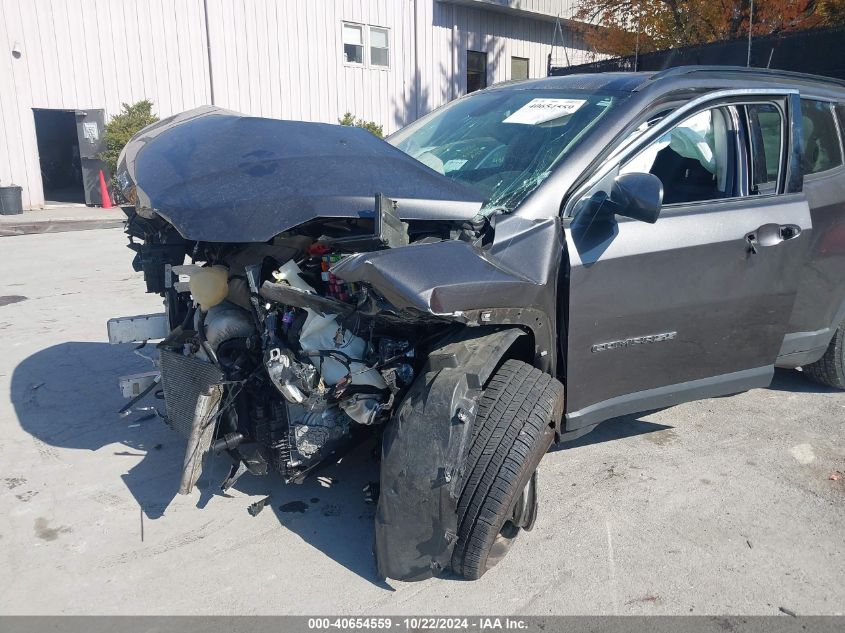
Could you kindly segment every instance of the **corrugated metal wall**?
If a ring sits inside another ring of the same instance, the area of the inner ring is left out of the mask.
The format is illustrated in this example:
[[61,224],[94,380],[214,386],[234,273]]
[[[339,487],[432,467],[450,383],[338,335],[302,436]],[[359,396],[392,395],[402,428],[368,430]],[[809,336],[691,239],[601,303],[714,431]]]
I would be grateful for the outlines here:
[[[121,102],[133,103],[144,98],[151,98],[160,114],[182,111],[208,102],[206,46],[201,0],[0,0],[0,183],[7,185],[11,181],[24,187],[24,206],[40,206],[43,198],[32,108],[79,109],[104,108],[108,117],[119,111]],[[10,54],[15,46],[20,50],[20,58]]]
[[[346,112],[380,123],[389,133],[466,91],[466,49],[488,53],[488,85],[509,79],[511,55],[530,59],[530,77],[544,76],[555,23],[438,0],[208,0],[208,41],[202,0],[0,0],[0,183],[23,185],[25,207],[44,204],[32,108],[82,109],[104,108],[108,117],[118,112],[121,104],[149,98],[161,117],[211,102],[212,83],[215,105],[258,116],[333,122]],[[341,24],[345,21],[389,28],[391,67],[387,70],[343,64]],[[534,10],[553,10],[566,0],[519,0]],[[575,42],[569,42],[572,64],[588,60]],[[17,46],[20,57],[9,54]]]
[[[377,121],[392,130],[409,120],[407,101],[408,81],[413,75],[413,0],[285,0],[208,0],[215,99],[216,105],[259,116],[334,122],[347,111],[365,119]],[[344,65],[342,61],[342,25],[344,21],[390,28],[391,67],[387,70]]]

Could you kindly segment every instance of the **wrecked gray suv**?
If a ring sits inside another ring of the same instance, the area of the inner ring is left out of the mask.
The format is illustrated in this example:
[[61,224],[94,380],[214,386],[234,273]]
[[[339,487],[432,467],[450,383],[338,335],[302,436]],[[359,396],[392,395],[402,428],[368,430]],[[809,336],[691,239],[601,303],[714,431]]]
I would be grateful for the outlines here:
[[129,201],[127,231],[148,291],[164,297],[165,313],[110,321],[112,342],[158,340],[159,372],[123,379],[126,394],[159,393],[166,405],[165,421],[188,440],[180,491],[191,491],[207,454],[226,453],[233,462],[224,490],[244,474],[276,473],[295,484],[366,436],[378,438],[382,453],[374,548],[380,575],[408,581],[450,573],[476,579],[500,559],[519,532],[531,529],[537,513],[537,466],[552,443],[573,439],[612,417],[769,385],[775,367],[796,367],[829,386],[845,388],[845,169],[843,165],[845,85],[824,79],[756,70],[694,67],[655,73],[586,75],[525,81],[494,87],[452,102],[383,141],[358,128],[247,117],[209,107],[163,120],[139,133],[124,150],[116,177]]

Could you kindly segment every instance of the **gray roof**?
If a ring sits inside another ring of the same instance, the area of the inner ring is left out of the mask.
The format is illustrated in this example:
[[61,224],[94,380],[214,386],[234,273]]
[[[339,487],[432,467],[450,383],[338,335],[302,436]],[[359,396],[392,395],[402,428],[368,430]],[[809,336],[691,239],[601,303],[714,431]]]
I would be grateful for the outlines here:
[[531,89],[635,92],[659,85],[665,88],[668,84],[687,85],[697,80],[706,81],[712,86],[713,81],[724,81],[726,86],[740,82],[744,85],[783,87],[808,87],[845,95],[845,81],[816,75],[760,68],[750,68],[727,66],[680,66],[661,71],[592,73],[555,76],[544,78],[510,82],[499,84],[491,89]]

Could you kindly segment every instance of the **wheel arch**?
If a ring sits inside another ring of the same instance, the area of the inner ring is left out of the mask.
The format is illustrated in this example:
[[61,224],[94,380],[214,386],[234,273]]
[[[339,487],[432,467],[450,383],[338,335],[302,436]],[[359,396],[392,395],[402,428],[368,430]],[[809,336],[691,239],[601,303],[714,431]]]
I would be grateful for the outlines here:
[[395,410],[382,439],[381,486],[375,521],[375,552],[379,575],[405,581],[422,580],[448,571],[457,535],[457,505],[460,494],[459,482],[470,442],[479,396],[496,369],[510,357],[533,364],[533,341],[522,329],[514,327],[464,328],[441,341],[429,356],[425,367]]

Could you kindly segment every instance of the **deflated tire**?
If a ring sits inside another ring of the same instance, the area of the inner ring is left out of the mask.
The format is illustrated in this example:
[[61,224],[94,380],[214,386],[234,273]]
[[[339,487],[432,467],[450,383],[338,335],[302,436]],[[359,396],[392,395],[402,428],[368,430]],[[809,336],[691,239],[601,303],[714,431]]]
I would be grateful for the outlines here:
[[521,361],[507,360],[490,380],[481,398],[473,432],[473,437],[463,477],[461,494],[458,506],[458,540],[452,556],[452,568],[455,573],[469,579],[478,579],[505,555],[519,532],[532,529],[537,510],[537,466],[554,439],[554,424],[563,414],[564,393],[562,384],[550,376]]

